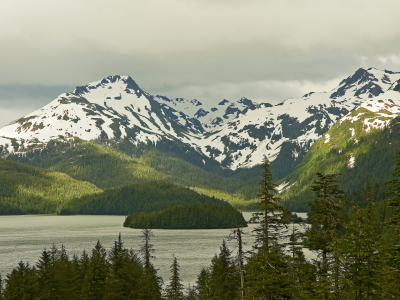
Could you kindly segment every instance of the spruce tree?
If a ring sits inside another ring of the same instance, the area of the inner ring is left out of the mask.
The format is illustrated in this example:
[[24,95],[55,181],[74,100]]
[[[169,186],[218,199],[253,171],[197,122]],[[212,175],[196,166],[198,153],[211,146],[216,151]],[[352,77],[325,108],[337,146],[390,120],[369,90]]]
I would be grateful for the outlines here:
[[[339,274],[332,273],[330,269],[330,263],[331,259],[329,256],[331,243],[337,240],[337,231],[343,224],[343,220],[340,213],[345,203],[343,196],[343,191],[340,190],[338,182],[338,174],[327,174],[317,173],[317,179],[311,190],[315,192],[316,197],[313,202],[309,202],[312,216],[308,218],[311,224],[311,228],[307,233],[307,237],[310,249],[320,251],[321,259],[317,264],[318,268],[318,281],[315,289],[320,293],[323,300],[327,300],[329,295],[332,290],[329,275],[339,278]],[[336,267],[338,262],[338,257],[335,258]],[[335,271],[339,271],[341,268],[336,268]],[[333,247],[337,246],[335,243]]]
[[260,223],[254,230],[256,237],[253,254],[248,263],[247,268],[247,288],[246,293],[250,298],[267,297],[273,299],[285,296],[289,282],[288,278],[287,259],[284,252],[284,245],[282,242],[285,237],[287,226],[287,222],[281,217],[290,213],[279,204],[280,199],[277,195],[276,186],[272,180],[272,175],[269,169],[269,161],[265,156],[261,167],[263,171],[262,178],[259,183],[260,189],[258,196],[259,200],[259,208],[260,212],[253,214],[251,221]]
[[205,268],[202,268],[202,269],[199,275],[198,275],[195,288],[199,299],[202,300],[207,300],[211,298],[211,296],[210,277],[211,277],[209,269]]
[[161,294],[162,278],[157,275],[157,271],[151,262],[151,260],[156,258],[153,254],[155,253],[153,244],[151,244],[150,239],[154,236],[153,232],[149,229],[146,228],[142,230],[142,244],[139,251],[143,258],[144,275],[142,279],[142,291],[144,299],[155,300],[161,299]]
[[105,284],[109,268],[107,259],[107,255],[106,251],[99,240],[95,246],[92,250],[92,254],[89,261],[88,269],[85,275],[81,294],[83,299],[87,300],[96,299],[101,299],[104,293]]
[[174,255],[173,260],[173,262],[170,268],[171,275],[170,279],[170,283],[167,285],[166,290],[166,299],[171,300],[179,300],[183,299],[183,291],[184,287],[180,278],[180,276],[179,271],[180,267],[177,261],[177,259]]
[[216,255],[212,260],[210,276],[210,285],[211,295],[210,299],[215,300],[231,300],[236,298],[239,294],[240,289],[239,286],[240,279],[237,275],[237,271],[232,261],[230,251],[226,244],[225,240],[223,240],[223,244],[220,248],[220,252],[218,256]]
[[189,284],[187,290],[186,297],[183,299],[188,300],[198,300],[196,292],[196,289]]
[[35,269],[34,267],[30,267],[28,263],[26,264],[21,261],[16,268],[13,269],[11,273],[6,276],[6,286],[3,295],[3,299],[8,300],[31,300],[38,299],[38,286]]
[[287,245],[290,258],[288,258],[289,262],[288,261],[289,268],[288,266],[291,281],[288,288],[290,291],[291,299],[295,300],[297,299],[301,300],[308,299],[313,299],[314,295],[311,287],[315,282],[315,269],[311,263],[307,262],[302,249],[301,242],[304,236],[304,233],[300,231],[298,227],[301,225],[291,222],[291,233],[289,237],[289,241]]
[[36,265],[37,269],[38,282],[39,288],[39,295],[41,299],[47,300],[54,299],[54,262],[52,261],[50,251],[44,249],[39,260]]
[[349,213],[349,220],[345,225],[347,232],[344,238],[344,247],[346,254],[346,258],[347,278],[351,284],[350,290],[354,299],[378,299],[377,295],[379,288],[377,284],[378,280],[377,273],[380,268],[379,263],[380,254],[377,252],[380,235],[378,221],[378,216],[376,212],[376,207],[372,190],[372,186],[368,177],[366,181],[367,185],[366,206],[364,210],[355,203]]

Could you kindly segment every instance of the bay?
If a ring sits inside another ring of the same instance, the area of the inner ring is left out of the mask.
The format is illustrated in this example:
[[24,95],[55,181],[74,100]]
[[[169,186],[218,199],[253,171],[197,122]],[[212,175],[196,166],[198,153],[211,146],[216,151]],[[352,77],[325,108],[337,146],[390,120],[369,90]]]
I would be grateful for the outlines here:
[[[37,262],[43,249],[48,249],[54,244],[59,247],[65,246],[70,257],[75,253],[80,256],[83,250],[90,252],[99,239],[108,252],[120,233],[125,247],[137,251],[141,243],[141,230],[122,227],[124,216],[97,216],[87,215],[65,216],[43,215],[23,215],[21,216],[0,216],[0,272],[3,278],[22,260],[33,265]],[[197,275],[203,267],[209,266],[214,255],[219,253],[219,248],[223,240],[227,238],[231,231],[230,229],[169,230],[153,229],[154,236],[151,241],[154,245],[156,258],[153,263],[166,283],[170,278],[169,269],[175,254],[181,267],[181,275],[185,285],[192,284],[196,281]],[[252,237],[247,235],[244,239],[248,241],[248,247],[251,248]],[[250,232],[255,225],[251,224],[245,230]],[[230,247],[234,248],[234,242],[227,242]]]
[[[141,243],[141,230],[122,227],[124,216],[102,216],[84,215],[66,216],[44,215],[23,215],[21,216],[0,216],[0,273],[3,278],[22,260],[34,266],[39,258],[43,249],[50,249],[54,243],[59,248],[64,245],[70,257],[74,254],[81,256],[83,249],[90,253],[98,239],[108,251],[112,247],[120,232],[125,247],[137,251]],[[210,265],[212,257],[218,253],[223,240],[231,233],[230,229],[169,230],[168,230],[153,229],[154,236],[151,241],[154,246],[156,259],[152,262],[167,284],[170,276],[169,269],[175,254],[181,267],[181,276],[185,285],[194,284],[201,269]],[[250,233],[256,225],[250,224],[243,230],[250,234],[244,236],[245,248],[250,250],[253,244],[254,238]],[[234,241],[226,242],[235,255],[235,249]],[[244,216],[247,220],[251,217],[251,213],[243,212]],[[309,256],[308,250],[305,256]]]

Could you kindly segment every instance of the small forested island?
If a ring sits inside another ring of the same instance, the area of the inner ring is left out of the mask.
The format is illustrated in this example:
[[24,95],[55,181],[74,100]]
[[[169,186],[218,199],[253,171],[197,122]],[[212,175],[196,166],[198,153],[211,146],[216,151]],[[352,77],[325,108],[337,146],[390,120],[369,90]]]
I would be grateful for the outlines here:
[[192,204],[190,205],[180,205],[166,208],[160,211],[146,212],[137,212],[128,216],[125,220],[124,227],[139,228],[166,229],[206,229],[227,228],[246,227],[247,224],[243,217],[243,215],[234,208],[227,204],[223,205],[211,204]]

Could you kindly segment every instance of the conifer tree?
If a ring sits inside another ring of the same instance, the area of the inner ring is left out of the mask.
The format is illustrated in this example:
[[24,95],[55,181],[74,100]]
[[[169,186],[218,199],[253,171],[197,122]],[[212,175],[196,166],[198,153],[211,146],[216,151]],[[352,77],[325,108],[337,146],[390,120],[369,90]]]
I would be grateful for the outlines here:
[[37,280],[34,267],[30,267],[28,263],[26,264],[21,261],[16,268],[13,269],[11,273],[7,275],[6,282],[6,286],[3,295],[3,299],[8,300],[30,300],[37,299],[38,291],[38,287]]
[[[307,233],[308,242],[311,250],[319,250],[322,257],[320,262],[318,262],[318,281],[316,288],[319,292],[323,300],[327,300],[331,290],[331,286],[329,281],[330,269],[330,259],[329,255],[330,251],[330,243],[337,240],[337,235],[336,230],[340,228],[343,224],[340,212],[345,202],[343,198],[343,191],[340,190],[338,183],[338,174],[327,174],[317,173],[318,178],[312,188],[315,193],[316,197],[313,202],[309,202],[312,215],[309,219],[311,223],[311,228]],[[338,278],[339,274],[333,274]],[[334,270],[339,271],[340,267]],[[338,263],[337,259],[335,262]]]
[[269,161],[265,156],[261,167],[263,171],[262,178],[259,183],[260,189],[258,196],[260,212],[253,214],[252,222],[257,222],[260,224],[254,230],[256,237],[253,256],[249,260],[247,267],[248,278],[246,294],[249,294],[250,298],[265,297],[272,299],[283,297],[286,292],[286,287],[289,283],[289,279],[286,257],[284,251],[284,244],[279,242],[285,238],[286,225],[287,223],[282,216],[290,213],[279,204],[280,199],[277,195],[276,186],[272,181],[272,175],[269,169]]
[[53,298],[54,289],[53,278],[53,261],[52,263],[50,252],[44,249],[39,260],[36,265],[37,269],[38,282],[39,288],[39,294],[40,298],[45,300]]
[[377,276],[377,272],[379,268],[379,256],[377,252],[380,235],[375,203],[371,184],[368,177],[366,181],[367,185],[366,205],[365,209],[360,208],[357,204],[353,204],[353,206],[349,213],[349,220],[345,225],[347,233],[344,239],[344,247],[346,254],[346,267],[348,271],[347,278],[351,283],[350,290],[354,299],[376,299],[377,292],[379,288],[377,285],[378,280]]
[[199,299],[202,300],[207,300],[211,298],[210,278],[211,277],[209,269],[203,267],[200,273],[197,278],[196,285],[196,291]]
[[198,300],[195,288],[194,288],[189,284],[188,286],[187,293],[186,297],[183,299],[188,300]]
[[101,299],[104,293],[104,288],[108,272],[108,266],[107,255],[106,251],[99,240],[95,246],[92,250],[92,254],[89,262],[88,269],[85,275],[81,294],[83,299],[87,300],[92,299]]
[[235,299],[239,294],[239,279],[236,269],[232,261],[230,256],[231,254],[229,249],[226,244],[225,240],[223,240],[223,244],[220,248],[220,252],[218,256],[216,255],[212,260],[210,276],[211,300],[228,300]]
[[245,253],[243,249],[243,246],[242,235],[245,234],[243,230],[239,227],[234,230],[233,230],[229,236],[229,240],[236,240],[236,245],[238,249],[237,253],[238,267],[239,267],[240,281],[241,286],[240,287],[241,295],[241,299],[243,300],[245,297],[245,279],[244,275],[245,271],[244,265]]
[[166,299],[171,300],[178,300],[183,299],[183,289],[184,289],[181,278],[180,277],[179,271],[180,267],[177,261],[177,259],[174,255],[173,260],[173,262],[170,268],[171,275],[170,279],[170,283],[167,285],[166,290]]
[[291,299],[302,299],[300,300],[309,299],[313,299],[313,294],[311,286],[315,281],[315,271],[312,265],[308,263],[305,257],[300,243],[305,234],[296,227],[300,225],[291,222],[291,233],[289,239],[288,246],[288,250],[290,255],[289,262],[289,272],[291,279],[290,284],[288,288],[290,291]]
[[151,260],[156,258],[153,254],[155,252],[153,244],[149,243],[151,239],[154,235],[150,229],[146,228],[142,230],[142,244],[139,251],[142,254],[144,266],[144,272],[142,290],[143,294],[146,299],[153,300],[161,299],[161,294],[162,278],[157,275],[157,271],[151,262]]
[[111,263],[114,273],[118,274],[119,271],[123,266],[124,261],[128,254],[128,249],[124,248],[122,240],[121,233],[119,233],[118,239],[114,242],[114,246],[111,249],[108,255],[108,261]]

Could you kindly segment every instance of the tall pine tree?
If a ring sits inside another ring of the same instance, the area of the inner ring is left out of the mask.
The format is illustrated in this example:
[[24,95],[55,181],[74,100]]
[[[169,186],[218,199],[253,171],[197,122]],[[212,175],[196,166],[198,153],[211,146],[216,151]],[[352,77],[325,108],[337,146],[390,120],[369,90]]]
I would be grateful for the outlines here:
[[272,180],[272,175],[269,169],[269,161],[265,156],[261,167],[263,171],[262,178],[259,183],[260,189],[258,196],[259,200],[259,208],[260,212],[253,214],[251,221],[260,223],[254,230],[256,237],[253,256],[249,260],[247,267],[248,279],[246,294],[251,298],[255,298],[266,297],[270,299],[283,298],[287,292],[286,286],[289,284],[288,276],[287,261],[284,251],[284,244],[280,242],[285,238],[285,234],[287,222],[282,217],[288,213],[279,203],[281,199],[277,197],[276,186]]
[[180,278],[179,270],[180,268],[176,257],[174,255],[173,259],[173,262],[170,268],[171,275],[170,279],[170,283],[167,285],[166,290],[166,299],[169,300],[179,300],[183,299],[183,293],[184,287]]
[[[337,231],[343,224],[343,220],[340,213],[345,203],[342,192],[339,187],[338,174],[327,174],[317,173],[318,178],[312,188],[315,193],[316,197],[313,201],[309,203],[312,215],[309,219],[311,223],[311,228],[307,233],[308,242],[311,250],[320,250],[321,260],[317,262],[318,270],[318,280],[316,288],[323,300],[327,300],[331,292],[338,290],[339,266],[339,257],[332,258],[328,255],[332,251],[336,254],[340,253],[333,249],[337,249]],[[333,270],[331,268],[331,261],[335,262]]]

